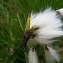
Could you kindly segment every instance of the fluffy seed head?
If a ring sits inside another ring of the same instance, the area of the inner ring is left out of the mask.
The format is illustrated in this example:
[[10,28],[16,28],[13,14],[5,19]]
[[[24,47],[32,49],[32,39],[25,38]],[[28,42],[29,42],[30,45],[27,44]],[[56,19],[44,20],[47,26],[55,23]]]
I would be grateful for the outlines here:
[[63,30],[62,32],[61,27],[63,24],[62,25],[61,20],[58,16],[56,12],[57,11],[55,11],[50,8],[48,9],[45,10],[45,11],[35,14],[31,14],[30,23],[30,29],[38,27],[39,29],[34,32],[36,35],[36,37],[34,39],[43,44],[43,43],[47,43],[46,44],[53,42],[49,40],[56,37],[59,37],[63,35]]
[[38,63],[38,58],[35,50],[32,50],[32,48],[30,48],[28,56],[29,62],[30,63]]

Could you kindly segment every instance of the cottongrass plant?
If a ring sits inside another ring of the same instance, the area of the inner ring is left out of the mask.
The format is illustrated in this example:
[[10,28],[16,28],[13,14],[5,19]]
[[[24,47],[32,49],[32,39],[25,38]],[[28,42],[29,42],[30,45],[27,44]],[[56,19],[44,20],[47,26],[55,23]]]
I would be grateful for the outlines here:
[[[30,38],[38,42],[35,42],[43,45],[44,45],[44,54],[47,49],[48,53],[49,54],[52,56],[49,58],[54,58],[54,61],[55,59],[58,63],[60,60],[60,58],[56,50],[50,46],[54,41],[57,41],[52,39],[58,37],[59,37],[63,35],[63,30],[61,28],[63,24],[61,21],[60,17],[58,16],[57,11],[50,9],[52,8],[48,8],[42,12],[36,13],[38,14],[31,13],[30,20],[29,18],[30,22],[30,28],[26,30],[25,29],[24,39],[25,49],[27,45],[27,42]],[[34,48],[30,48],[29,51],[28,55],[29,63],[39,63],[37,56],[36,51]]]

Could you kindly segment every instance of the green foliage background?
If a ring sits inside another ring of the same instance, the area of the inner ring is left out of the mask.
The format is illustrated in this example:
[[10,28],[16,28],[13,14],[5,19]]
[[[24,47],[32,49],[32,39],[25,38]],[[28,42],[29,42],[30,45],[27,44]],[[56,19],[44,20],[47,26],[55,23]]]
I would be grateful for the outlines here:
[[[28,14],[32,11],[34,12],[38,12],[46,8],[51,7],[56,10],[57,9],[62,8],[63,6],[63,0],[0,0],[0,63],[25,63],[25,58],[22,48],[20,47],[20,43],[24,32],[27,18]],[[14,49],[16,51],[14,54]],[[15,62],[16,59],[20,59],[16,61]]]

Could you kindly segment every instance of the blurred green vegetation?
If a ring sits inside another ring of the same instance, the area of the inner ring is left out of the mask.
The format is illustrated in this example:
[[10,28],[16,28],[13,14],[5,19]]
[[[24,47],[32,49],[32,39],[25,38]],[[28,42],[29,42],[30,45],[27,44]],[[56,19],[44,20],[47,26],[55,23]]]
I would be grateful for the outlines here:
[[[29,13],[32,12],[38,12],[45,9],[46,8],[51,7],[56,10],[57,9],[62,8],[63,6],[63,0],[0,0],[0,63],[25,63],[25,57],[23,51],[24,50],[20,47],[20,43],[25,29],[26,23],[27,18]],[[61,44],[57,44],[60,45],[61,47]],[[63,47],[63,42],[62,45]],[[55,45],[54,43],[53,45]]]

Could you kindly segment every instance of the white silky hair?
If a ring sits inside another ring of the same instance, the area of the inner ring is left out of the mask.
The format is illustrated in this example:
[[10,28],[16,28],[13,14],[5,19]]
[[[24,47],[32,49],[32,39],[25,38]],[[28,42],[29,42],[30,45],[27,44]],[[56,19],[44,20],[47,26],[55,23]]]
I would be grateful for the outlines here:
[[60,58],[57,52],[55,52],[57,51],[52,48],[48,46],[48,49],[53,58],[57,60],[56,61],[60,62],[58,61],[60,61],[59,57]]
[[28,54],[28,57],[29,63],[38,63],[38,58],[35,50],[34,49],[33,51],[31,47]]
[[36,33],[37,34],[35,38],[34,39],[38,41],[40,43],[45,44],[52,43],[52,41],[48,40],[56,37],[59,37],[63,35],[63,30],[62,32],[61,27],[63,24],[61,22],[61,18],[60,20],[59,15],[58,17],[56,12],[57,11],[55,11],[50,8],[49,8],[44,11],[36,14],[32,14],[31,12],[30,24],[30,28],[34,27],[32,28],[39,27],[39,29],[33,33]]
[[63,18],[63,8],[56,10]]

